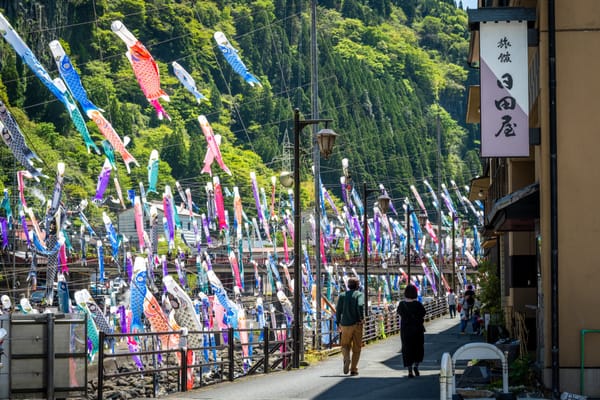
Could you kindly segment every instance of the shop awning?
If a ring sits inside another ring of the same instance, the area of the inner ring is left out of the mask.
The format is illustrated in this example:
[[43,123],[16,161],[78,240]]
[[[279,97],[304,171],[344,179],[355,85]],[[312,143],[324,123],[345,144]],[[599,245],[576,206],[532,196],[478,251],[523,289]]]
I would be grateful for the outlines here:
[[481,244],[482,248],[486,249],[491,248],[497,245],[497,239],[496,237],[492,237],[487,239]]
[[486,216],[486,226],[491,227],[495,232],[506,231],[533,231],[535,228],[535,222],[539,217],[539,183],[534,183],[509,194],[497,200],[490,211]]

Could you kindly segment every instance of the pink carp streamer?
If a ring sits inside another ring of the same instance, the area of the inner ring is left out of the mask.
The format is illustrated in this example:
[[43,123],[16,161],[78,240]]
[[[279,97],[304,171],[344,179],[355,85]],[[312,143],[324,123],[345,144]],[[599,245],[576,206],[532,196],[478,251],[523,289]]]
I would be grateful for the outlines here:
[[204,160],[204,165],[200,173],[207,173],[212,176],[211,166],[214,160],[216,160],[221,169],[229,175],[233,175],[224,162],[220,150],[220,136],[214,134],[212,128],[204,115],[199,115],[198,120],[201,128],[207,142],[207,151]]
[[230,251],[229,255],[228,256],[234,277],[236,286],[241,290],[243,290],[243,284],[241,278],[238,261],[234,251]]
[[222,189],[219,178],[216,176],[213,177],[213,182],[215,201],[216,208],[218,221],[218,229],[222,230],[227,228],[227,224],[225,216],[225,211],[223,195]]

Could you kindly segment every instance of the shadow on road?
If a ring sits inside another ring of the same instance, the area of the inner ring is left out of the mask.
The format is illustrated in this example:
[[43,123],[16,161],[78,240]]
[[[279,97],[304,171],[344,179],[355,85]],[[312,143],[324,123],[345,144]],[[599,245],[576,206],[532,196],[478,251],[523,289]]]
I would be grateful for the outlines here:
[[[363,349],[361,361],[368,364],[363,376],[348,376],[312,399],[327,400],[351,398],[356,399],[428,399],[439,399],[440,394],[439,373],[442,354],[446,352],[452,354],[461,346],[467,343],[483,341],[483,337],[469,334],[460,335],[457,324],[449,328],[437,331],[425,332],[425,358],[420,366],[421,377],[407,378],[407,372],[402,363],[402,354],[398,350],[400,346],[400,338],[393,340],[388,339],[380,345],[376,343],[371,344]],[[322,377],[335,377],[344,376],[331,374]]]

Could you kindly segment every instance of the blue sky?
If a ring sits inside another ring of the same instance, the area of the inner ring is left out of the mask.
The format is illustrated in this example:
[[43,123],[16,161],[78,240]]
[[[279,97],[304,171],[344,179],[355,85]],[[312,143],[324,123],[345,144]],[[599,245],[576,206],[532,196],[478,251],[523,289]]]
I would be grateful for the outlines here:
[[462,0],[463,6],[466,10],[466,8],[470,8],[473,9],[477,7],[477,0]]

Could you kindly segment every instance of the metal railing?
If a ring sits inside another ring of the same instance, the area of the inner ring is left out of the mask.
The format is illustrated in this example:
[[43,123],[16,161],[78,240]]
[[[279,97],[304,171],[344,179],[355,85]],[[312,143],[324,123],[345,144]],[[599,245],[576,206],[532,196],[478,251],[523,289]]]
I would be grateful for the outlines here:
[[[227,380],[232,381],[240,377],[260,373],[268,373],[274,370],[286,370],[291,368],[291,360],[293,353],[291,329],[285,327],[274,329],[265,327],[261,329],[234,329],[207,331],[198,331],[155,332],[128,334],[107,334],[100,332],[100,343],[111,340],[122,343],[113,353],[107,353],[103,346],[99,346],[98,360],[97,387],[98,399],[103,398],[107,381],[114,380],[119,381],[119,390],[124,392],[124,377],[133,376],[145,376],[151,383],[150,391],[153,397],[168,393],[195,389]],[[379,308],[371,312],[364,322],[363,342],[367,343],[398,333],[400,328],[400,319],[393,304],[385,308]],[[322,320],[322,324],[328,327],[318,334],[307,326],[304,330],[304,350],[321,350],[339,347],[339,334],[334,322],[334,316],[328,315]],[[447,313],[447,306],[445,298],[434,298],[423,301],[426,311],[426,321],[433,320]],[[179,335],[179,344],[178,348],[164,349],[159,346],[159,339],[168,335]],[[201,337],[202,347],[193,347],[188,345],[195,334]],[[133,349],[122,344],[135,338],[140,348]],[[139,381],[129,379],[129,384],[140,386]],[[116,359],[126,359],[120,364]],[[115,362],[112,369],[109,361]],[[192,350],[195,358],[190,357]]]
[[[120,379],[125,377],[136,376],[151,377],[151,396],[158,397],[160,393],[183,392],[227,380],[232,381],[238,377],[259,373],[268,373],[274,370],[288,369],[291,365],[292,350],[290,329],[282,328],[274,329],[266,327],[262,329],[233,329],[209,331],[194,331],[158,332],[119,334],[107,334],[100,332],[99,343],[112,340],[117,342],[135,339],[136,348],[117,345],[117,349],[111,353],[106,353],[103,345],[98,347],[97,398],[102,399],[108,379],[119,381],[119,390],[125,391],[124,382],[139,387],[139,382]],[[177,348],[163,349],[158,346],[159,338],[170,335],[179,335],[179,344]],[[202,346],[198,347],[188,346],[191,337],[196,335],[202,338]],[[126,359],[121,364],[116,359]],[[110,369],[110,361],[115,363]],[[173,382],[177,388],[172,390]]]

